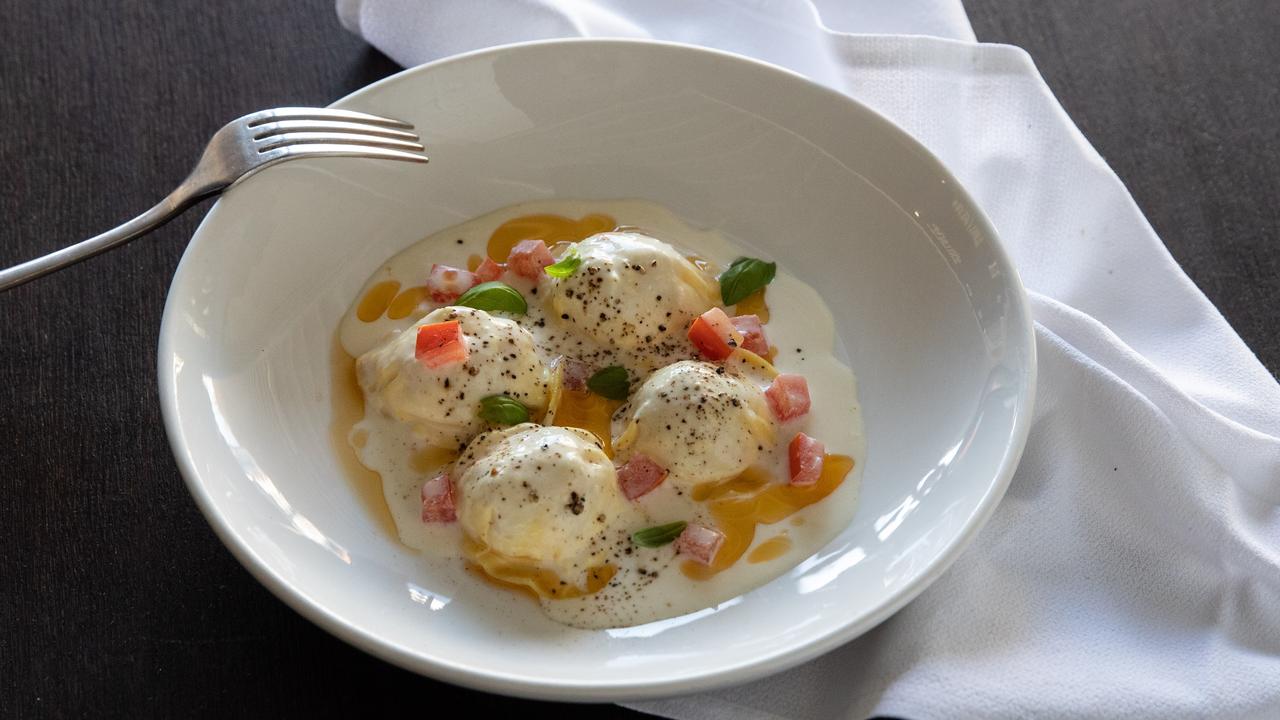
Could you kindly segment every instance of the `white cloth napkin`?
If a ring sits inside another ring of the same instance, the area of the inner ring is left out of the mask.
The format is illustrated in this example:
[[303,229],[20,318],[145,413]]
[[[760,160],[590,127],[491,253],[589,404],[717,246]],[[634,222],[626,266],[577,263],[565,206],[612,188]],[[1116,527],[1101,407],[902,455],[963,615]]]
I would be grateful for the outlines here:
[[628,35],[698,43],[749,54],[790,67],[846,92],[897,122],[939,155],[991,216],[1032,294],[1040,365],[1037,406],[1026,454],[1006,496],[990,523],[951,569],[909,606],[868,634],[806,665],[739,688],[631,706],[648,712],[686,719],[821,718],[890,715],[915,719],[968,717],[1280,717],[1280,387],[1174,262],[1121,183],[1063,112],[1023,50],[975,43],[959,0],[632,2],[597,0],[337,0],[343,23],[404,65],[499,42],[555,36]]

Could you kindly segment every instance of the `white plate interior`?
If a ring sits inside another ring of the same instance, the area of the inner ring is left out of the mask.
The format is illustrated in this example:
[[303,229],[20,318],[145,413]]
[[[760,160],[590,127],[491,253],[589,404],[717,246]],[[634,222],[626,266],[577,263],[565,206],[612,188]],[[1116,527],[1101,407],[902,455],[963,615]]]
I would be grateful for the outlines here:
[[[556,41],[485,51],[410,70],[361,91],[336,104],[415,122],[433,159],[427,166],[336,159],[285,164],[249,179],[222,197],[197,231],[173,280],[159,343],[161,398],[170,438],[191,491],[220,536],[255,575],[286,601],[332,632],[395,663],[433,676],[493,691],[558,699],[630,699],[682,693],[742,681],[794,664],[862,633],[906,602],[944,569],[998,503],[1025,441],[1034,385],[1034,346],[1023,291],[986,218],[934,157],[886,120],[850,100],[778,69],[709,50],[628,41]],[[784,576],[713,611],[623,630],[587,632],[550,624],[532,602],[487,588],[456,566],[432,566],[376,525],[337,466],[330,435],[330,350],[338,320],[376,265],[411,243],[439,229],[512,203],[548,197],[648,199],[663,204],[694,225],[720,229],[816,287],[831,308],[859,383],[869,449],[857,518],[835,542]]]

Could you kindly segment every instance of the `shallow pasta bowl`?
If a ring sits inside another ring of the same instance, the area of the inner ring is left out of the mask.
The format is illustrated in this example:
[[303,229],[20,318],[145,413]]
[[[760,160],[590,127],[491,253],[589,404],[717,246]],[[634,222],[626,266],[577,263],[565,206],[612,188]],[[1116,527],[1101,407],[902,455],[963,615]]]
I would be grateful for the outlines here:
[[[159,349],[160,397],[170,440],[192,495],[224,543],[260,581],[306,617],[358,647],[422,674],[494,692],[566,700],[638,699],[685,693],[750,680],[811,658],[864,632],[901,607],[944,571],[992,513],[1011,477],[1027,436],[1035,374],[1033,338],[1023,290],[986,217],[936,158],[896,126],[853,100],[774,67],[706,49],[650,42],[581,40],[530,43],[481,51],[405,71],[345,98],[334,106],[407,119],[420,129],[433,161],[424,168],[344,160],[303,161],[259,174],[224,194],[199,227],[176,273],[165,310]],[[337,322],[374,269],[397,251],[442,228],[519,201],[557,197],[595,199],[641,198],[662,204],[692,224],[719,230],[817,288],[836,315],[836,328],[858,377],[867,441],[860,505],[853,523],[825,548],[776,580],[711,610],[634,628],[588,632],[554,625],[532,603],[514,604],[457,567],[433,565],[402,545],[369,513],[338,459],[331,430],[331,354]]]

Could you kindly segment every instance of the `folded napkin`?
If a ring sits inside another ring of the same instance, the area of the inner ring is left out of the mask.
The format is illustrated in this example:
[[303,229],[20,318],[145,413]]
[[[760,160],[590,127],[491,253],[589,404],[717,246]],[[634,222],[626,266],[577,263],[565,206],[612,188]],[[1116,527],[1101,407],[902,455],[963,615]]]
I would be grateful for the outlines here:
[[338,0],[345,25],[406,66],[489,44],[554,36],[625,35],[698,43],[751,55],[786,66],[847,93],[902,125],[943,160],[991,217],[1031,293],[1040,365],[1037,405],[1027,450],[1008,493],[989,524],[950,570],[912,603],[876,629],[815,661],[744,687],[630,706],[677,718],[982,717],[1280,717],[1280,387],[1176,264],[1113,172],[1069,120],[1023,50],[975,43],[959,0],[626,2],[618,0]]

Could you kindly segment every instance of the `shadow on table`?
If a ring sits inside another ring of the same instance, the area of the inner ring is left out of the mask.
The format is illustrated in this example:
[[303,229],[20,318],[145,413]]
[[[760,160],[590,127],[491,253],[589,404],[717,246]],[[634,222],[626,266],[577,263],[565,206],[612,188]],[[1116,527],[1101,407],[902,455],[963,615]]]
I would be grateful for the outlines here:
[[343,80],[343,94],[349,93],[396,73],[403,69],[391,59],[373,47],[366,47],[363,53],[351,64]]

